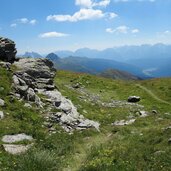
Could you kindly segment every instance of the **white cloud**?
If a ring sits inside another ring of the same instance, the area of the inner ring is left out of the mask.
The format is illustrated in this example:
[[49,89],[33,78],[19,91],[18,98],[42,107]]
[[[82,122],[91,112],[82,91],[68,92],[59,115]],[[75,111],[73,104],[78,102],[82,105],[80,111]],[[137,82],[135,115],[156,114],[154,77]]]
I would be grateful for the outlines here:
[[109,12],[109,19],[112,19],[118,16],[116,13],[111,12],[110,14]]
[[116,32],[121,33],[127,34],[129,29],[129,27],[122,25],[124,26],[120,26],[116,28]]
[[124,25],[120,26],[115,28],[116,29],[108,28],[106,30],[107,33],[112,33],[110,34],[114,33],[118,33],[127,34],[129,32],[135,34],[135,33],[139,33],[139,29],[132,29],[132,30],[128,27]]
[[68,34],[56,32],[45,32],[47,33],[43,33],[38,36],[41,38],[52,38],[59,37],[63,37],[70,36]]
[[143,1],[151,2],[155,2],[157,0],[114,0],[114,2],[145,2]]
[[86,8],[99,7],[105,7],[109,5],[111,1],[112,0],[102,0],[98,1],[92,0],[75,0],[75,4],[82,7]]
[[134,34],[139,33],[139,29],[133,29],[131,32]]
[[92,7],[92,1],[90,0],[77,0],[75,1],[75,5],[77,5],[83,7],[89,7],[87,8]]
[[104,11],[92,9],[80,9],[80,10],[72,15],[50,15],[47,17],[47,21],[53,20],[56,21],[61,22],[65,21],[76,22],[82,20],[89,20],[102,18],[107,14],[102,12]]
[[16,25],[18,24],[14,23],[9,26],[14,28],[18,26]]
[[15,27],[20,24],[29,24],[34,25],[38,22],[37,21],[36,19],[29,20],[28,18],[19,18],[21,19],[16,19],[14,22],[16,23],[11,24],[10,27]]
[[102,0],[102,1],[95,3],[93,3],[93,6],[98,6],[105,7],[109,5],[111,1],[109,0]]
[[30,21],[26,18],[20,18],[22,19],[18,19],[18,23],[19,22],[23,24],[25,24],[29,22]]
[[34,19],[29,22],[31,25],[35,25],[37,22],[38,21]]
[[107,28],[106,31],[108,33],[114,33],[115,31],[115,30],[111,28]]

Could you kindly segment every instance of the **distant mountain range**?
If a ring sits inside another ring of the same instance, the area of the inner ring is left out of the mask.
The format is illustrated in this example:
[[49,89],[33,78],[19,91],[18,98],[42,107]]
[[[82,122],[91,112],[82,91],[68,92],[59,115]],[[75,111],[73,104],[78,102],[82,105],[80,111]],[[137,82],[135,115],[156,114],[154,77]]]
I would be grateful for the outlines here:
[[[171,70],[169,65],[171,62],[171,45],[159,44],[152,45],[148,45],[134,46],[126,46],[104,49],[106,50],[98,50],[86,48],[79,49],[75,51],[59,51],[53,52],[61,58],[65,58],[65,59],[60,59],[62,67],[67,69],[84,71],[89,73],[94,72],[104,71],[106,69],[117,69],[127,71],[139,76],[149,75],[147,76],[152,77],[166,77],[171,76]],[[30,56],[31,57],[40,57],[44,56],[34,52],[27,52],[22,56],[26,57]],[[78,57],[82,57],[79,60]],[[55,59],[52,60],[55,61]]]
[[25,57],[38,58],[42,58],[43,56],[36,52],[25,52],[25,54],[19,55],[17,56],[21,57]]
[[144,74],[141,69],[135,66],[128,64],[112,60],[106,59],[100,59],[81,57],[76,57],[72,56],[65,58],[59,58],[56,54],[56,58],[54,53],[48,54],[46,58],[51,59],[49,60],[53,61],[55,68],[65,70],[69,70],[77,72],[81,72],[93,74],[100,74],[106,70],[110,69],[114,69],[121,70],[128,72],[134,75],[137,75],[137,77],[146,78],[147,78],[147,75]]

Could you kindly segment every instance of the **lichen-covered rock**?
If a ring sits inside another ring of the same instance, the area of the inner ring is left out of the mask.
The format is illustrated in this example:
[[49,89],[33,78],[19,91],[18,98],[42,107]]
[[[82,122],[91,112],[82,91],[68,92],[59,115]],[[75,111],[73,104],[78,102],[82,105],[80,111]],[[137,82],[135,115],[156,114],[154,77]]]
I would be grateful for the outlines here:
[[15,47],[15,42],[7,38],[0,37],[0,60],[7,62],[10,62],[11,63],[15,61],[15,56],[17,52],[16,48]]

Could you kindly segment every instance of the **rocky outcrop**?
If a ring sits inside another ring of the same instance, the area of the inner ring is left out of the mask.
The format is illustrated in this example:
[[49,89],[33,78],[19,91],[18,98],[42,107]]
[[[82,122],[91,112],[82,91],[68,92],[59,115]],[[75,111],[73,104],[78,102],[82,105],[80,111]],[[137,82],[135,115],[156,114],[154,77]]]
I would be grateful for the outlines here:
[[[81,115],[77,111],[77,109],[70,100],[63,96],[62,95],[55,86],[53,82],[55,75],[56,71],[53,67],[53,63],[46,59],[23,58],[13,64],[19,69],[13,74],[13,86],[16,96],[22,99],[24,99],[30,102],[35,103],[40,107],[42,107],[46,116],[47,122],[54,123],[52,124],[59,123],[68,133],[75,129],[84,129],[94,127],[98,130],[99,128],[99,123],[86,119]],[[56,109],[60,111],[55,113],[51,109]],[[43,97],[41,100],[41,93]],[[40,98],[38,95],[36,94],[40,94]]]
[[15,61],[15,56],[17,52],[17,50],[16,50],[14,41],[11,40],[7,38],[0,37],[0,60],[7,62],[10,62],[11,63]]

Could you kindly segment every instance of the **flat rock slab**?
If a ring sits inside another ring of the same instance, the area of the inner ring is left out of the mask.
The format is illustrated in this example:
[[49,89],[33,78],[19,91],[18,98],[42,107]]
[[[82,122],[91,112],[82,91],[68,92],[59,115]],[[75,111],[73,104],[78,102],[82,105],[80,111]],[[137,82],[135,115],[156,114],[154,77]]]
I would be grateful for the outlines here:
[[137,119],[132,119],[127,121],[123,120],[119,121],[115,121],[115,122],[111,124],[114,126],[120,126],[129,125],[135,122],[136,120]]
[[3,144],[3,146],[6,152],[7,152],[14,155],[20,154],[25,152],[30,148],[32,148],[30,147],[34,144],[26,145],[17,145],[7,144]]
[[12,143],[19,142],[25,140],[32,141],[33,139],[33,137],[25,134],[23,132],[23,134],[9,135],[7,135],[3,136],[2,141],[5,143]]

